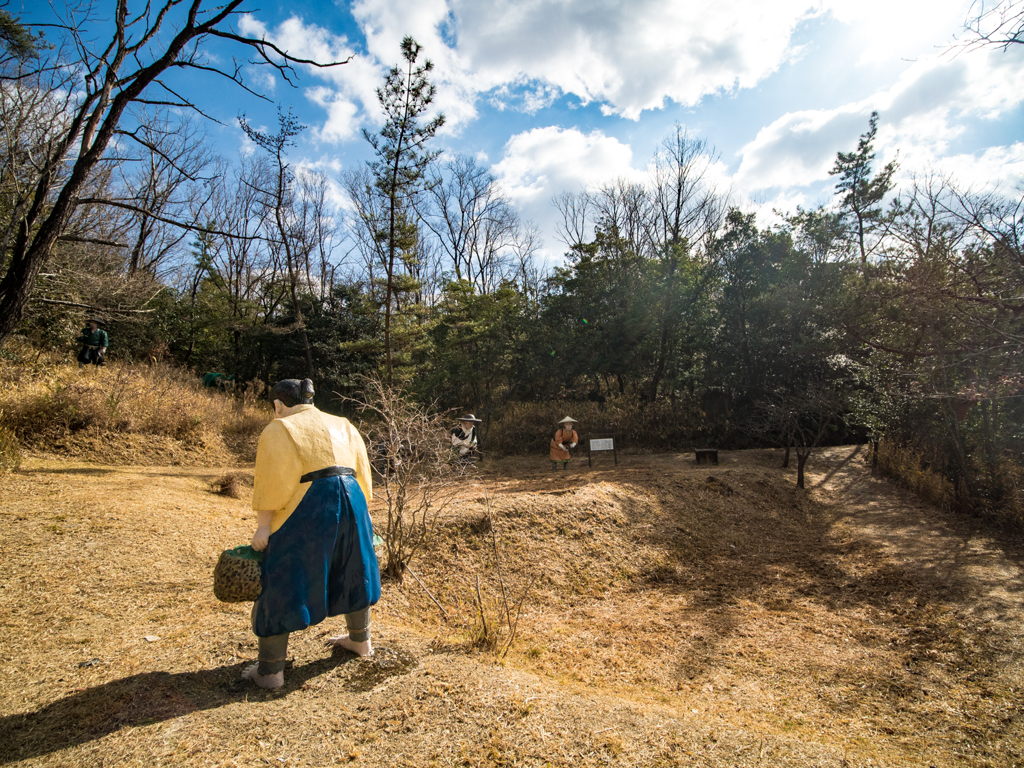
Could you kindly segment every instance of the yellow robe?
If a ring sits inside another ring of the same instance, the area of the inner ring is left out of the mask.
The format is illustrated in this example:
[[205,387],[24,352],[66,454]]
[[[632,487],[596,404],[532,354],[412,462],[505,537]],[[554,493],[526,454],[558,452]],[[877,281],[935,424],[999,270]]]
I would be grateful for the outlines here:
[[363,438],[347,419],[323,413],[310,404],[302,404],[288,417],[273,420],[261,433],[257,451],[252,508],[256,510],[274,510],[270,533],[276,532],[297,507],[311,484],[298,482],[303,474],[332,466],[347,466],[355,470],[355,477],[368,502],[372,497],[372,484],[369,461]]

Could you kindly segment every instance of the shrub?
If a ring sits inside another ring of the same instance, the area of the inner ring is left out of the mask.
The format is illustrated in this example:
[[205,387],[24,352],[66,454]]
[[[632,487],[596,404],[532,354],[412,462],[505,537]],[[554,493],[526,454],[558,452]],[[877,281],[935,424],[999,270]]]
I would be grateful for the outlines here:
[[386,555],[382,570],[385,576],[401,579],[415,555],[429,542],[435,531],[439,515],[455,500],[459,489],[458,480],[472,468],[452,461],[452,451],[444,415],[417,403],[400,387],[390,385],[378,378],[367,377],[364,381],[364,389],[360,399],[353,400],[368,419],[358,427],[366,437],[371,462],[380,478],[374,490],[376,496],[383,497],[388,515],[382,533]]

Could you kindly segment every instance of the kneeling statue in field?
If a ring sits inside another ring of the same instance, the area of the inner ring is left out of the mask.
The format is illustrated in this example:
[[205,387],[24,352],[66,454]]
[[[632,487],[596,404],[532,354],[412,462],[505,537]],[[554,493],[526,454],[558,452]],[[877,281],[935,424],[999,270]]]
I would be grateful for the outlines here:
[[319,623],[329,616],[345,615],[348,633],[329,641],[362,656],[371,655],[370,608],[380,598],[380,577],[367,501],[372,495],[370,468],[364,440],[348,420],[323,413],[311,403],[314,392],[312,380],[280,380],[271,391],[276,417],[261,433],[257,450],[253,499],[258,524],[251,546],[262,553],[262,591],[252,608],[252,627],[259,640],[259,661],[242,672],[264,689],[283,686],[289,634]]
[[553,470],[557,470],[560,463],[563,469],[567,471],[571,457],[570,450],[575,448],[579,439],[575,429],[576,421],[567,416],[559,422],[560,426],[550,443],[549,452]]

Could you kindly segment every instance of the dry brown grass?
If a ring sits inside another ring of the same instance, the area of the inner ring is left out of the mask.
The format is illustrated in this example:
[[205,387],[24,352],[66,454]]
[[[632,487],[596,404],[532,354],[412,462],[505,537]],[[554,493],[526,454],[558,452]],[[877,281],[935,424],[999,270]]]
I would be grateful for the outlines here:
[[526,402],[511,401],[501,404],[501,417],[489,423],[486,439],[486,451],[496,455],[536,454],[545,450],[561,419],[567,415],[579,420],[578,432],[584,441],[592,433],[610,430],[617,434],[619,451],[625,449],[635,453],[682,449],[695,436],[699,436],[706,425],[700,408],[683,398],[652,403],[622,397],[609,399],[603,403],[588,401]]
[[9,383],[0,393],[1,425],[15,435],[21,446],[33,450],[111,463],[208,465],[253,460],[258,435],[271,416],[269,408],[252,400],[236,399],[202,387],[199,379],[183,370],[159,363],[151,365],[111,362],[102,368],[88,367],[80,371],[75,361],[17,346],[0,360],[0,378]]
[[[70,765],[677,766],[1005,766],[1024,761],[1024,723],[1018,705],[1023,675],[1020,553],[871,476],[853,449],[831,449],[809,468],[809,493],[798,492],[772,452],[723,453],[720,467],[698,467],[686,456],[625,457],[565,474],[546,473],[543,458],[487,462],[414,569],[445,609],[447,621],[416,581],[388,582],[374,618],[375,662],[328,652],[323,640],[341,627],[336,619],[294,636],[284,690],[270,694],[240,683],[237,675],[256,650],[244,605],[221,605],[212,596],[210,573],[220,550],[247,541],[255,523],[248,505],[250,470],[114,467],[28,457],[21,471],[2,477],[0,560],[0,764]],[[516,595],[539,576],[524,605],[517,638],[504,662],[477,648],[476,579],[490,615],[499,613],[498,561],[507,590]],[[212,492],[229,471],[240,479],[241,499]],[[489,500],[495,530],[485,523]]]
[[[970,495],[958,494],[955,484],[932,468],[921,450],[882,441],[879,446],[877,465],[879,472],[908,489],[923,500],[947,510],[979,516],[1018,534],[1024,531],[1024,467],[1019,456],[1004,455],[985,468],[974,467],[976,488],[972,489]],[[979,463],[981,459],[972,455],[970,462]]]
[[4,425],[3,420],[3,414],[0,410],[0,474],[19,469],[22,458],[21,446],[16,436],[13,431]]
[[883,441],[879,445],[877,460],[877,470],[884,475],[895,480],[925,501],[948,510],[954,509],[956,505],[956,490],[953,484],[940,474],[929,469],[921,452],[905,446]]

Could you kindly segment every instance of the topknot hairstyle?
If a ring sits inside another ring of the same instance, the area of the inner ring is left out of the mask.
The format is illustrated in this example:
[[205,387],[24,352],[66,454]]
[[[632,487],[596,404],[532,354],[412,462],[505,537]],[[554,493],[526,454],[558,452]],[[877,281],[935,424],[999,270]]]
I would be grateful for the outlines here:
[[292,407],[299,404],[311,404],[315,393],[312,380],[307,378],[302,380],[292,379],[284,379],[277,382],[272,389],[270,397],[271,401],[279,400],[287,407]]

